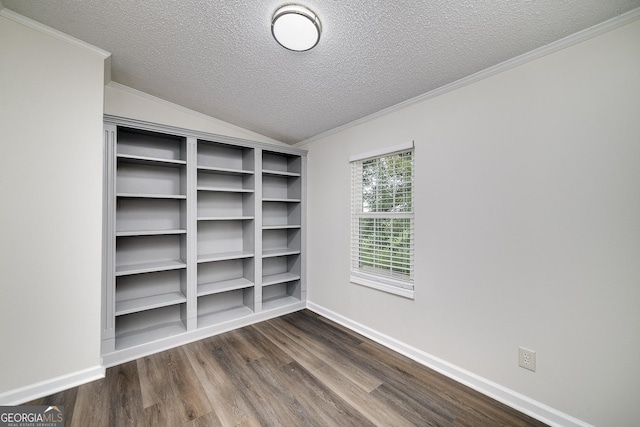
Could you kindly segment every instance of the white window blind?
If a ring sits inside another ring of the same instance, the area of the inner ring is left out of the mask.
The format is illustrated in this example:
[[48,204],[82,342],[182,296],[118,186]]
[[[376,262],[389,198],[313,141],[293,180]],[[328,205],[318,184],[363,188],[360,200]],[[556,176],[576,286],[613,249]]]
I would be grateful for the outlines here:
[[351,159],[352,177],[351,253],[351,281],[360,284],[407,297],[413,298],[414,244],[414,169],[413,144],[395,147],[383,154],[377,152],[369,156],[363,155]]

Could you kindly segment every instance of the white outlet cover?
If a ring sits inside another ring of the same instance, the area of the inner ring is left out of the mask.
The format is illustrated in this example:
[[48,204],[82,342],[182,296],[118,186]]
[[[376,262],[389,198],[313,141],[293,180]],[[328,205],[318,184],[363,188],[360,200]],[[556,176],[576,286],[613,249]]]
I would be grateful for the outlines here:
[[521,367],[529,370],[535,372],[536,368],[536,352],[532,350],[522,347],[518,347],[518,365]]

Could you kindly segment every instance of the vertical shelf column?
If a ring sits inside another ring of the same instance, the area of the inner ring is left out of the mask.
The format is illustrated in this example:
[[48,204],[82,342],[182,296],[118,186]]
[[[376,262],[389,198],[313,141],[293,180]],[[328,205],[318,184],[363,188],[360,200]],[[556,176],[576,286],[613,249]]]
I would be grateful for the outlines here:
[[301,300],[306,302],[307,296],[307,236],[307,172],[306,174],[307,166],[307,156],[300,156],[301,162],[301,195],[300,193],[301,201],[301,249],[302,251],[300,256],[301,268],[300,274]]
[[255,312],[258,313],[262,311],[262,273],[263,269],[262,254],[262,230],[263,226],[262,211],[263,190],[262,169],[262,158],[263,154],[262,149],[255,148],[254,152],[255,172],[255,211],[256,213],[255,228]]
[[103,228],[103,252],[102,315],[102,336],[101,353],[105,354],[115,350],[115,241],[116,226],[115,219],[116,179],[115,175],[116,165],[116,145],[117,125],[104,124],[104,162],[103,215],[104,219]]
[[187,162],[186,171],[186,214],[185,218],[187,234],[186,237],[186,261],[187,265],[186,280],[186,293],[187,301],[186,308],[187,312],[185,317],[187,331],[195,330],[197,327],[197,213],[197,139],[189,136],[186,141],[186,158]]
[[302,262],[304,254],[304,247],[302,243],[302,156],[274,151],[263,151],[261,172],[262,180],[262,257],[262,275],[261,279],[262,307],[264,311],[279,309],[299,303],[304,300],[302,290]]

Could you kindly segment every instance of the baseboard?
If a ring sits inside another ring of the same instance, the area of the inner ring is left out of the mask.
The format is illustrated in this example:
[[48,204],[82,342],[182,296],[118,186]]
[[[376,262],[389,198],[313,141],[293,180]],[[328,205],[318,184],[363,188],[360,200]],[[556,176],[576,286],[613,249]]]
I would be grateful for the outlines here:
[[566,427],[594,427],[589,424],[500,385],[461,368],[368,327],[312,302],[307,301],[307,308],[316,313],[348,328],[368,338],[448,377],[477,391],[551,426]]
[[0,393],[0,405],[18,405],[46,396],[74,387],[96,380],[104,378],[105,374],[105,370],[104,366],[100,365],[91,368],[47,380],[2,393]]

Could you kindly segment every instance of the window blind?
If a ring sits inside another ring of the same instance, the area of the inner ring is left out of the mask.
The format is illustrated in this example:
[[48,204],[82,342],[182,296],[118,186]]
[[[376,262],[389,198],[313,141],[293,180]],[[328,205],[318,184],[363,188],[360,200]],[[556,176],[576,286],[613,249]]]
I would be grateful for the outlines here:
[[414,261],[414,165],[413,148],[395,152],[352,160],[352,167],[351,266],[351,281],[408,297],[413,297]]

